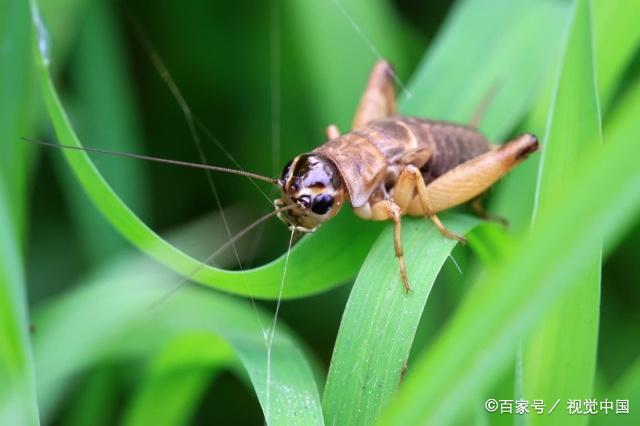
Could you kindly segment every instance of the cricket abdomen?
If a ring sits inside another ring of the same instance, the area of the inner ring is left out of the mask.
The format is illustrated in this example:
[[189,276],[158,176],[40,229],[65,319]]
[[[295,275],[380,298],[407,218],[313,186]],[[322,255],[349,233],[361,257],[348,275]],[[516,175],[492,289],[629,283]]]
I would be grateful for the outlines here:
[[367,127],[381,133],[403,135],[393,142],[386,138],[381,138],[379,143],[374,142],[389,160],[393,161],[397,151],[403,148],[405,152],[414,149],[429,149],[430,155],[425,163],[410,163],[420,169],[427,184],[453,168],[492,149],[492,145],[482,134],[470,127],[439,121],[421,119],[410,117],[392,117],[392,118],[374,121]]

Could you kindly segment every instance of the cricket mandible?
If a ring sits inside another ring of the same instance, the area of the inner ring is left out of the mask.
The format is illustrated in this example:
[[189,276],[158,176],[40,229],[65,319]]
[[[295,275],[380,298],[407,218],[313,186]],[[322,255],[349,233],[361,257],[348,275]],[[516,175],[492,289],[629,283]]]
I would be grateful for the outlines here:
[[390,65],[384,60],[374,66],[356,112],[351,132],[341,135],[334,124],[327,128],[327,142],[311,152],[297,156],[286,165],[277,183],[281,188],[281,198],[274,201],[280,219],[299,232],[313,232],[322,224],[336,215],[344,203],[348,202],[359,218],[376,221],[391,220],[394,225],[394,252],[399,262],[400,276],[406,292],[411,290],[403,255],[401,236],[401,219],[402,215],[421,216],[430,219],[445,237],[465,242],[464,238],[448,230],[438,218],[437,213],[475,199],[510,170],[539,148],[538,140],[533,134],[524,134],[502,145],[492,145],[476,128],[444,122],[410,117],[396,116],[395,94]]

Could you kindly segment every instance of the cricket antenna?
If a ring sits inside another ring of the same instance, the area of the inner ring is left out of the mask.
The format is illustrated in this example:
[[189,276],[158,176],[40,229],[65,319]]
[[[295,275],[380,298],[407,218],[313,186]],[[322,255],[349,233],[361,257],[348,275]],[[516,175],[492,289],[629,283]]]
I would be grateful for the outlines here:
[[66,149],[82,151],[136,159],[156,162],[194,168],[216,171],[239,175],[269,183],[275,185],[280,186],[281,184],[279,179],[263,176],[255,173],[205,164],[193,163],[182,161],[166,159],[151,156],[101,149],[67,145],[53,143],[22,137],[23,141],[43,146],[61,149]]
[[246,227],[231,238],[224,244],[211,254],[203,261],[197,267],[181,280],[171,289],[157,300],[151,304],[151,308],[158,306],[170,297],[207,265],[224,250],[230,246],[233,246],[234,243],[262,223],[279,214],[292,209],[295,208],[295,205],[290,205],[278,208],[277,208],[261,217]]

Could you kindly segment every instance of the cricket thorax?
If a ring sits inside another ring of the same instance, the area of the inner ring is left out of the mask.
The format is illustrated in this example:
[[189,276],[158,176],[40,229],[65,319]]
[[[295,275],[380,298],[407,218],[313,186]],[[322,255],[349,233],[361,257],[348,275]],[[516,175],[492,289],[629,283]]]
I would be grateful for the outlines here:
[[281,220],[300,231],[305,232],[313,232],[319,225],[335,216],[344,202],[345,194],[344,183],[339,171],[334,163],[323,155],[312,153],[298,155],[284,167],[280,181],[280,185],[282,189],[281,198],[275,201],[276,206],[286,206],[291,207],[282,213]]

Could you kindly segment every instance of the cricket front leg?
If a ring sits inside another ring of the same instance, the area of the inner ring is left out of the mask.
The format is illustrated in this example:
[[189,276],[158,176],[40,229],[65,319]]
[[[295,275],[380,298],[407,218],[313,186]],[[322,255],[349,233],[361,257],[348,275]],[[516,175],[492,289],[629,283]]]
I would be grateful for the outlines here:
[[395,255],[398,260],[400,275],[404,288],[407,293],[411,291],[411,287],[409,281],[404,258],[401,237],[401,220],[402,212],[400,207],[395,202],[388,200],[384,200],[378,202],[371,207],[371,220],[392,220],[394,224],[394,245]]
[[370,74],[366,89],[362,96],[352,124],[352,129],[362,128],[368,123],[374,120],[387,117],[396,114],[395,91],[393,84],[393,71],[391,66],[387,61],[381,60],[375,64]]
[[437,216],[433,208],[427,192],[427,187],[421,172],[416,166],[409,165],[402,171],[394,188],[393,197],[403,211],[415,216],[423,215],[431,220],[443,236],[448,238],[457,240],[464,244],[467,242],[465,238],[447,229]]

